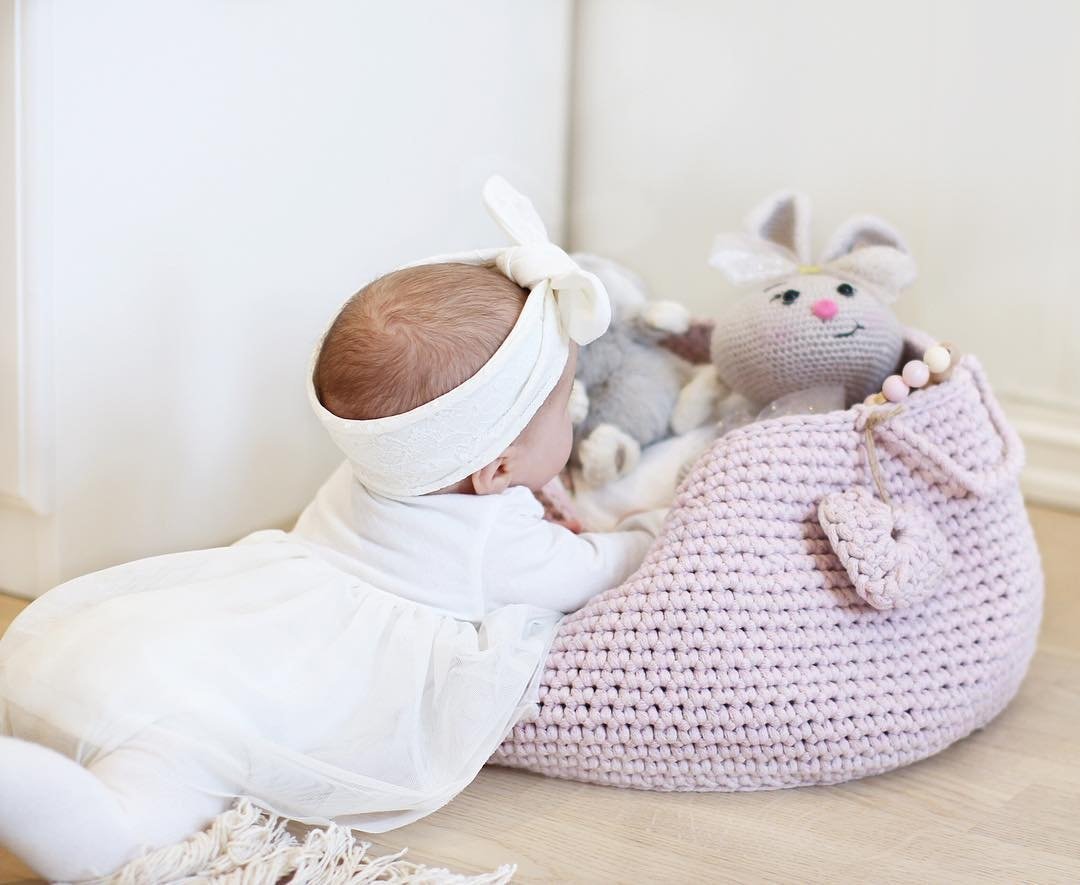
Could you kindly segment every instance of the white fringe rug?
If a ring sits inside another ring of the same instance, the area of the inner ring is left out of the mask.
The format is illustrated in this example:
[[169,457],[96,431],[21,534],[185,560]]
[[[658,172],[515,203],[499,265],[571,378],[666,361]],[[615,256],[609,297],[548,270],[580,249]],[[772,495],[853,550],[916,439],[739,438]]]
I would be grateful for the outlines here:
[[489,874],[468,876],[403,860],[404,851],[379,858],[369,855],[370,843],[358,842],[348,829],[335,825],[309,830],[302,842],[286,830],[288,821],[262,811],[248,801],[240,800],[230,809],[217,817],[206,829],[183,842],[152,851],[136,859],[109,877],[93,880],[93,885],[163,885],[169,883],[220,885],[362,885],[369,883],[392,883],[396,885],[503,885],[511,880],[516,868],[508,864]]

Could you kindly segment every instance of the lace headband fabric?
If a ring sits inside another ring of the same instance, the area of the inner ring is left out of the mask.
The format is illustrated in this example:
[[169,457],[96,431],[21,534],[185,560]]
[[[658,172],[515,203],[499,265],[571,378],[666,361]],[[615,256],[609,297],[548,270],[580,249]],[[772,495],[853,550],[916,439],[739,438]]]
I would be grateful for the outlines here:
[[509,247],[433,257],[407,266],[455,262],[495,267],[530,293],[513,328],[491,359],[466,382],[428,403],[402,414],[369,420],[349,420],[334,415],[320,403],[314,387],[314,354],[308,380],[308,396],[316,415],[351,464],[356,477],[367,487],[386,496],[403,497],[430,493],[464,479],[499,456],[525,428],[560,379],[569,355],[570,340],[584,346],[602,334],[610,323],[611,310],[607,292],[597,277],[581,269],[563,250],[549,241],[546,229],[530,201],[496,175],[484,185],[483,198],[489,212],[515,243]]

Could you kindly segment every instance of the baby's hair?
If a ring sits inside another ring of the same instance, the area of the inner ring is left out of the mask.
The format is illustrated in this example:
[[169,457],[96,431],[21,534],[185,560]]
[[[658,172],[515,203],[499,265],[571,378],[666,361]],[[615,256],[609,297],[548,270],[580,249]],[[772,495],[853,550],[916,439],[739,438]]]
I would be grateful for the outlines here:
[[462,384],[487,362],[506,338],[521,312],[527,292],[495,268],[458,263],[441,263],[396,270],[370,283],[345,304],[325,336],[314,370],[314,388],[324,407],[339,417],[356,420],[378,418],[403,413],[426,403]]

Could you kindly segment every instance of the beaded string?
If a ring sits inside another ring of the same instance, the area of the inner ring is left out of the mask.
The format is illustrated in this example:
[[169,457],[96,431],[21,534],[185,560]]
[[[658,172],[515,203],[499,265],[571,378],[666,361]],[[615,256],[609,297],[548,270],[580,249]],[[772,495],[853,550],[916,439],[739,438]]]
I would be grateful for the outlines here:
[[921,360],[912,360],[905,364],[900,375],[892,375],[885,379],[881,392],[869,395],[864,402],[869,405],[882,405],[888,402],[898,403],[906,399],[912,389],[920,388],[946,380],[956,361],[953,355],[954,347],[947,343],[940,343],[927,348]]
[[886,505],[892,508],[892,500],[885,486],[884,479],[876,449],[876,445],[873,433],[875,427],[889,420],[904,410],[904,406],[899,406],[886,412],[876,412],[869,416],[864,429],[865,441],[871,474],[881,499]]
[[[910,360],[903,368],[901,375],[890,375],[883,384],[882,391],[868,396],[864,402],[868,405],[883,405],[890,402],[898,404],[905,400],[913,388],[921,388],[945,380],[955,364],[952,344],[936,344],[925,351],[922,360]],[[881,499],[888,507],[893,508],[892,500],[886,488],[874,437],[874,428],[886,422],[905,410],[902,404],[888,411],[876,411],[868,417],[864,430],[865,442],[871,475]]]

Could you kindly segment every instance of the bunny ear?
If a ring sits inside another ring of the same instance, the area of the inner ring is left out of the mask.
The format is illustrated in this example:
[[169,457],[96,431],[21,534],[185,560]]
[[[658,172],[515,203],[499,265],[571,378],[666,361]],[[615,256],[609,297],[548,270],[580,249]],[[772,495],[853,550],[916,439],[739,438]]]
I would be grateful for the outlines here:
[[773,244],[745,234],[723,234],[716,237],[709,259],[709,264],[721,270],[733,284],[738,286],[780,278],[798,272],[798,264],[790,252]]
[[909,252],[907,245],[901,235],[893,227],[883,220],[874,216],[864,215],[850,218],[839,226],[830,239],[822,257],[822,262],[828,262],[848,253],[869,246],[889,246],[902,252]]
[[869,245],[850,252],[830,262],[823,268],[830,273],[854,278],[870,285],[884,302],[894,301],[900,291],[914,281],[917,271],[915,261],[908,253],[892,247],[883,245]]
[[798,192],[784,191],[773,195],[757,206],[746,219],[746,227],[752,235],[782,247],[792,253],[799,264],[809,264],[811,252],[810,231],[810,210],[808,197]]
[[530,200],[514,188],[501,176],[493,175],[485,183],[482,193],[483,200],[493,218],[516,243],[523,245],[530,245],[549,242],[549,238],[543,222]]

